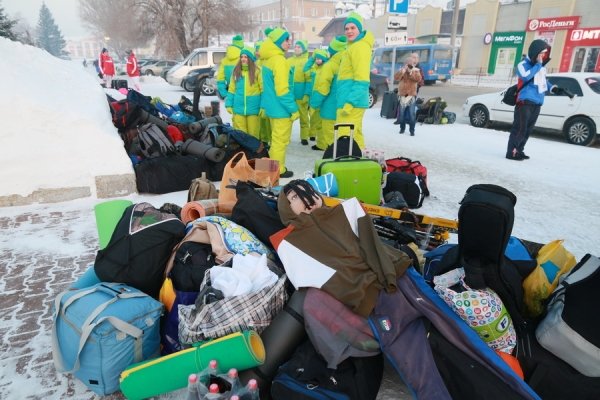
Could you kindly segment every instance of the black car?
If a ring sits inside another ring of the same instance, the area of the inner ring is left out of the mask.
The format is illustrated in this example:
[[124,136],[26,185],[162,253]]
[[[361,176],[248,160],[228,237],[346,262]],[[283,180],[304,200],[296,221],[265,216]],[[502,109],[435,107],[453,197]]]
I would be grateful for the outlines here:
[[187,75],[182,79],[181,85],[185,90],[190,92],[194,91],[197,86],[200,86],[201,90],[201,94],[207,96],[212,96],[216,94],[216,86],[214,76],[216,72],[216,67],[210,67],[206,68],[200,68],[189,71]]
[[388,78],[384,75],[376,74],[372,72],[370,74],[369,97],[369,108],[373,107],[376,103],[379,97],[382,97],[385,92],[389,90],[389,83]]

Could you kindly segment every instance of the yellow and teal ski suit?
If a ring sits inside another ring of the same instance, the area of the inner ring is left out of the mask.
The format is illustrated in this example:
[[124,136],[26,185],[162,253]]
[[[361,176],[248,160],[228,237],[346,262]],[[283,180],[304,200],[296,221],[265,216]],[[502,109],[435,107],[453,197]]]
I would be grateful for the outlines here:
[[309,138],[309,125],[308,104],[308,100],[305,96],[305,83],[310,75],[304,72],[303,68],[308,59],[308,53],[306,52],[299,56],[295,56],[287,60],[289,60],[291,67],[291,72],[293,75],[293,91],[295,100],[298,107],[300,126],[300,138],[306,140]]
[[231,108],[233,112],[233,128],[241,130],[259,139],[260,139],[260,122],[259,117],[262,88],[262,78],[260,68],[256,67],[254,84],[250,84],[248,66],[242,66],[241,75],[237,81],[232,77],[230,81],[228,93],[225,103],[226,108]]
[[224,100],[227,96],[228,92],[228,87],[232,71],[239,60],[240,56],[241,49],[236,46],[231,45],[227,47],[225,57],[222,59],[217,72],[217,89],[220,95]]
[[293,118],[298,116],[298,108],[293,94],[290,90],[290,67],[282,49],[275,44],[271,39],[266,38],[260,48],[260,57],[262,61],[262,71],[263,93],[261,97],[261,107],[270,121],[271,127],[271,146],[268,155],[279,162],[280,173],[284,173],[286,169],[285,160],[287,147],[290,141],[292,128]]
[[315,80],[312,93],[310,100],[310,105],[311,109],[318,109],[322,124],[322,134],[316,144],[318,148],[325,149],[333,143],[333,131],[336,120],[337,106],[336,102],[338,73],[342,56],[345,51],[342,51],[335,54],[322,66],[320,71]]
[[[370,79],[370,69],[371,57],[374,40],[373,34],[369,31],[363,31],[353,42],[349,42],[347,49],[343,54],[340,64],[337,83],[337,108],[336,123],[350,123],[355,125],[354,139],[362,150],[365,146],[362,124],[364,113],[368,107],[368,98]],[[340,130],[340,135],[347,134],[348,130]]]

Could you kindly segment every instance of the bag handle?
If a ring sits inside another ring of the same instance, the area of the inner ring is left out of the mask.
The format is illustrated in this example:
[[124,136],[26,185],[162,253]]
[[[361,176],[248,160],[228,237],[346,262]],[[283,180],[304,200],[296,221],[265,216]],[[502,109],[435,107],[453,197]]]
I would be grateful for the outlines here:
[[336,159],[337,157],[337,141],[339,137],[338,135],[339,131],[339,128],[344,127],[348,127],[350,130],[349,148],[349,152],[348,156],[352,155],[353,146],[354,142],[354,133],[355,125],[351,123],[339,123],[334,125],[334,131],[333,154],[333,158]]
[[[142,330],[115,317],[104,317],[92,324],[93,320],[110,305],[120,299],[146,297],[147,295],[141,292],[122,293],[112,288],[113,285],[106,283],[101,283],[87,290],[83,290],[69,298],[61,307],[61,302],[64,296],[72,291],[65,291],[59,294],[55,300],[55,311],[53,317],[52,337],[53,359],[56,368],[59,372],[68,373],[74,373],[79,369],[80,365],[79,356],[89,337],[94,328],[105,320],[107,320],[117,329],[137,339],[143,334]],[[57,332],[57,323],[59,314],[64,317],[67,308],[76,301],[90,294],[99,291],[106,293],[114,297],[96,307],[85,320],[82,326],[82,331],[78,349],[73,366],[68,371],[63,358]],[[141,352],[141,348],[137,349],[138,345],[141,346],[141,342],[136,339],[136,358]]]

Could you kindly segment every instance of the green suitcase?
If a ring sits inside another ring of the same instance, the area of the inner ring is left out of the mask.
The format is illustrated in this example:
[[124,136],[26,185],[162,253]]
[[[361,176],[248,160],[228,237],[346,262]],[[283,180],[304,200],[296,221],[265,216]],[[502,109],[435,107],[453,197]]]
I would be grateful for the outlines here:
[[371,159],[348,155],[337,157],[337,149],[338,129],[341,127],[350,127],[350,143],[349,148],[351,152],[352,147],[354,130],[354,124],[336,124],[334,130],[333,159],[321,159],[315,161],[315,166],[314,173],[316,177],[332,172],[336,178],[339,190],[338,197],[345,199],[355,197],[366,204],[379,205],[381,201],[383,171],[381,165],[377,162]]

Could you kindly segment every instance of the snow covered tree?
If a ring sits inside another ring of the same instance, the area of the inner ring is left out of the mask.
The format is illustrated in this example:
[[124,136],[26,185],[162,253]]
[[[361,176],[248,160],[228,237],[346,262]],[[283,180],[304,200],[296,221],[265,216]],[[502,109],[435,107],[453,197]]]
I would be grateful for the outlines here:
[[9,19],[7,15],[4,13],[4,9],[5,8],[1,7],[1,1],[0,4],[0,37],[5,37],[11,40],[16,40],[16,36],[13,30],[14,27],[18,21]]
[[50,11],[44,2],[40,9],[39,17],[36,34],[37,38],[37,46],[44,49],[54,56],[59,57],[68,54],[63,50],[66,45],[65,41],[60,30],[56,24]]

